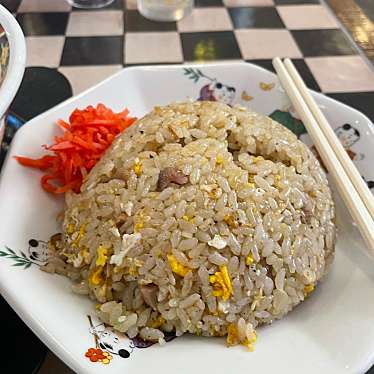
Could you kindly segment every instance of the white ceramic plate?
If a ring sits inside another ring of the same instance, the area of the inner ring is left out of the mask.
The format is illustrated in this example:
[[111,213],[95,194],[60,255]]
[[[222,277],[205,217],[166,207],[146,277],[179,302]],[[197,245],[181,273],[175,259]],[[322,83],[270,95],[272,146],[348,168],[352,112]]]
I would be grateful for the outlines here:
[[[173,340],[163,347],[153,346],[146,349],[131,348],[131,342],[125,337],[119,335],[119,343],[112,348],[116,354],[121,348],[131,353],[127,359],[114,354],[110,364],[94,363],[84,356],[88,348],[96,346],[87,315],[94,316],[94,303],[84,297],[72,294],[68,279],[39,271],[37,262],[30,258],[31,251],[37,251],[42,261],[44,244],[40,240],[37,247],[30,247],[29,239],[46,240],[59,229],[55,217],[62,207],[62,201],[43,192],[39,184],[40,172],[20,167],[11,156],[17,155],[40,156],[40,145],[49,142],[57,130],[54,122],[60,118],[66,119],[74,108],[102,102],[118,111],[127,105],[133,115],[142,116],[154,106],[188,98],[221,99],[229,103],[239,103],[266,114],[276,112],[277,118],[286,118],[289,124],[292,119],[285,110],[289,105],[273,74],[250,64],[219,64],[200,66],[176,66],[128,68],[82,94],[33,119],[18,132],[13,143],[0,180],[0,282],[1,292],[21,317],[44,342],[52,350],[75,371],[81,373],[147,373],[180,374],[210,372],[217,374],[278,373],[337,373],[362,373],[374,363],[374,267],[365,254],[364,246],[341,202],[337,199],[339,236],[336,259],[330,274],[312,296],[284,319],[270,326],[259,329],[255,352],[250,353],[240,346],[227,349],[223,339],[186,336]],[[365,116],[355,110],[319,94],[315,94],[316,99],[343,141],[367,181],[374,181],[374,171],[370,164],[374,157],[374,145],[373,126]],[[100,338],[112,339],[113,335],[104,334],[102,326],[95,329]],[[19,354],[22,360],[22,336],[20,338]],[[92,316],[94,326],[99,322]]]

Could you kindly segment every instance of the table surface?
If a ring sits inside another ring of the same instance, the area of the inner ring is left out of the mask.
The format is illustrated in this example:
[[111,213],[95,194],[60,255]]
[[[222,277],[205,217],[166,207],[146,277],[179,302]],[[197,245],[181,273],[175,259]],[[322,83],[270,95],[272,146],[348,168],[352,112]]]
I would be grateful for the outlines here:
[[[370,62],[373,40],[374,1],[370,0],[327,0],[331,8],[317,0],[196,0],[192,15],[176,23],[158,23],[146,20],[137,12],[135,0],[117,0],[110,6],[102,10],[88,11],[72,9],[64,0],[0,0],[0,4],[4,5],[14,13],[26,36],[27,52],[27,69],[20,93],[12,109],[20,117],[30,119],[39,112],[69,96],[80,92],[127,66],[150,64],[242,60],[254,63],[271,70],[271,59],[278,55],[292,58],[308,86],[357,108],[374,120],[374,70]],[[38,373],[72,373],[69,369],[49,352]],[[39,88],[43,81],[53,81],[48,90],[49,99],[36,110],[33,97],[44,97]],[[363,22],[363,16],[366,22],[359,35],[355,26]],[[345,13],[348,9],[355,9],[355,15]],[[365,50],[360,50],[354,40]],[[342,24],[349,30],[343,29]]]

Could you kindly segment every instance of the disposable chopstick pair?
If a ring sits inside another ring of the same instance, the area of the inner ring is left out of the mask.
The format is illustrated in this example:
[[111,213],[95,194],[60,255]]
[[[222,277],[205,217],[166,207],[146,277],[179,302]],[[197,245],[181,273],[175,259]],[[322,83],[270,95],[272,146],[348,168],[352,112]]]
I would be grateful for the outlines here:
[[319,108],[293,64],[288,58],[284,63],[278,58],[274,58],[273,64],[282,85],[305,126],[328,171],[334,180],[337,188],[344,202],[357,225],[362,235],[365,240],[372,255],[374,256],[374,199],[366,184],[334,133],[327,120]]

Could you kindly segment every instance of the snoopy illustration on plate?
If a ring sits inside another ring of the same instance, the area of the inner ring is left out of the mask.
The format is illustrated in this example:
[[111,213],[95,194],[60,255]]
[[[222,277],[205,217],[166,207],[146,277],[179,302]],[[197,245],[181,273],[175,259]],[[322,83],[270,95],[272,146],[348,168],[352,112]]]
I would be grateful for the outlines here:
[[0,249],[0,258],[8,259],[14,263],[12,265],[25,270],[28,269],[33,265],[38,266],[44,266],[48,261],[48,243],[45,241],[34,239],[30,239],[28,242],[28,249],[24,251],[20,250],[18,251],[13,249],[6,245]]
[[235,98],[236,94],[236,89],[233,87],[223,83],[214,78],[210,77],[205,74],[199,69],[185,68],[183,73],[196,83],[197,83],[201,80],[205,80],[207,82],[200,88],[199,96],[197,100],[202,101],[218,101],[230,105],[232,104]]
[[30,239],[28,243],[28,254],[30,259],[40,264],[44,264],[48,259],[48,243],[45,241],[34,239]]
[[95,347],[90,348],[86,351],[85,356],[92,362],[99,362],[103,364],[109,364],[112,360],[114,355],[126,359],[130,357],[134,350],[135,346],[130,339],[122,339],[114,332],[106,327],[104,323],[94,325],[91,316],[87,315],[90,325],[89,331],[93,335],[95,343]]
[[[109,364],[116,356],[123,359],[130,358],[135,348],[142,349],[148,348],[155,344],[155,342],[147,341],[144,340],[138,336],[130,339],[125,334],[118,334],[108,327],[103,323],[94,324],[91,316],[87,315],[88,320],[90,325],[89,332],[93,335],[95,346],[90,348],[85,352],[85,356],[92,362],[94,363],[98,362],[104,364]],[[165,341],[168,343],[176,338],[175,332],[165,332]]]

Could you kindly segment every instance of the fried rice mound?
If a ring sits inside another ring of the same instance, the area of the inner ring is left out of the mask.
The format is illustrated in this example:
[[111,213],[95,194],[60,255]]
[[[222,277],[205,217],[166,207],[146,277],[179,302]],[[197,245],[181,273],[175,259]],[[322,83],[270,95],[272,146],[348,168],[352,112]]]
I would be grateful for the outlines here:
[[74,292],[87,295],[99,303],[97,312],[102,321],[131,337],[163,343],[165,334],[172,332],[179,336],[187,332],[204,336],[227,336],[228,345],[242,343],[252,350],[258,326],[283,317],[310,294],[327,271],[333,258],[335,241],[335,208],[325,174],[312,152],[295,135],[278,123],[267,117],[240,107],[231,107],[217,102],[185,102],[155,108],[117,138],[111,147],[88,175],[79,194],[67,193],[62,234],[50,240],[52,256],[45,270],[64,274],[72,279]]

